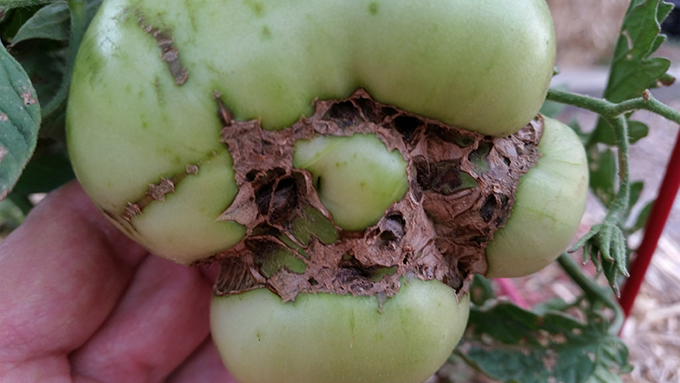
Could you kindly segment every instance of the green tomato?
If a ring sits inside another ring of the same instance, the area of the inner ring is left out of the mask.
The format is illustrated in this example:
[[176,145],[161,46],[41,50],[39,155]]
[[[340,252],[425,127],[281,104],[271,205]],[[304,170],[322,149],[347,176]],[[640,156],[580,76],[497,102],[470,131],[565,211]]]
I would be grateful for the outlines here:
[[[343,99],[362,86],[378,101],[484,134],[502,136],[518,130],[534,117],[545,96],[553,70],[555,45],[550,15],[544,0],[489,1],[467,0],[401,0],[253,1],[231,2],[174,0],[105,0],[85,36],[76,60],[67,113],[67,138],[74,169],[81,183],[98,206],[131,236],[157,254],[185,264],[227,249],[240,241],[246,230],[237,223],[217,220],[237,195],[230,154],[220,139],[221,125],[212,95],[216,89],[238,120],[260,119],[266,129],[280,129],[311,113],[313,99]],[[373,207],[370,198],[354,206],[370,206],[365,217],[353,218],[354,212],[330,207],[338,220],[353,229],[374,222],[376,213],[404,190],[392,181],[378,193],[387,197]],[[184,173],[187,167],[197,167],[198,173],[185,177],[163,201],[150,201],[142,213],[119,219],[149,192],[149,185]],[[335,195],[323,197],[326,203],[346,204]],[[170,58],[177,48],[179,62]],[[189,76],[184,82],[183,68]]]
[[332,214],[335,224],[346,230],[361,230],[378,222],[388,207],[403,197],[409,186],[406,170],[406,163],[398,151],[388,152],[382,141],[373,135],[362,135],[358,134],[350,137],[318,137],[312,140],[296,142],[294,166],[308,170],[313,174],[315,187],[322,203]]
[[526,174],[522,176],[511,215],[505,225],[495,233],[486,250],[488,265],[487,277],[502,277],[506,278],[525,276],[540,270],[552,262],[566,249],[576,233],[585,209],[588,186],[589,174],[585,150],[578,137],[572,129],[556,120],[545,118],[544,129],[539,148],[541,155],[537,165]]
[[[105,0],[84,38],[75,64],[67,113],[67,136],[73,167],[83,187],[102,210],[128,234],[156,254],[187,264],[230,248],[243,239],[246,229],[237,223],[218,219],[232,204],[238,192],[231,154],[221,139],[223,124],[217,115],[216,90],[237,121],[258,119],[266,130],[279,130],[312,113],[314,100],[346,98],[358,88],[364,88],[378,101],[419,115],[487,135],[502,136],[518,131],[535,116],[545,96],[554,67],[555,44],[550,16],[544,0],[327,0],[323,1]],[[241,383],[274,382],[422,382],[443,364],[461,337],[468,318],[468,295],[458,298],[453,290],[439,282],[414,280],[404,284],[396,295],[379,304],[376,297],[324,294],[299,294],[294,303],[284,303],[266,288],[213,299],[211,318],[214,339],[227,366]],[[404,158],[370,135],[338,138],[320,138],[295,143],[294,166],[310,171],[320,186],[319,196],[337,224],[347,230],[361,230],[375,223],[408,189]]]
[[460,339],[466,326],[469,312],[469,295],[464,295],[459,301],[452,289],[436,281],[425,282],[416,279],[403,284],[398,294],[384,302],[380,311],[376,297],[323,294],[299,294],[294,303],[282,303],[280,298],[265,288],[230,296],[213,296],[211,308],[211,326],[213,339],[229,371],[240,383],[319,383],[421,383],[437,370],[446,360]]

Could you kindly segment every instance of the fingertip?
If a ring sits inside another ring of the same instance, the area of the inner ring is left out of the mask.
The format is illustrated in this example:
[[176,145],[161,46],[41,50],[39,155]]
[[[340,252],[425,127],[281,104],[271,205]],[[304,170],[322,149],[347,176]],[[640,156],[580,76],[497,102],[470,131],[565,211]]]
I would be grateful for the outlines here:
[[97,207],[88,196],[77,180],[73,180],[48,194],[45,198],[38,203],[26,219],[24,225],[31,225],[34,220],[50,220],[68,226],[73,233],[88,233],[91,237],[93,228],[102,237],[120,259],[131,266],[137,266],[149,253],[117,228]]

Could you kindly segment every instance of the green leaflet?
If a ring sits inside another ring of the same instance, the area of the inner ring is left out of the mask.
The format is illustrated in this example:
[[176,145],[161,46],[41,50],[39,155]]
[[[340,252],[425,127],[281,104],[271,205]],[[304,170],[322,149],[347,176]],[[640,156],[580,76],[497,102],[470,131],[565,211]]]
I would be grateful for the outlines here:
[[[617,42],[610,70],[610,76],[603,97],[609,101],[616,103],[641,96],[646,89],[671,84],[675,79],[666,73],[671,64],[668,59],[651,56],[667,38],[659,32],[661,23],[673,9],[673,5],[660,0],[632,0],[623,22],[619,38]],[[603,151],[597,147],[600,142],[611,146],[615,144],[613,129],[604,119],[600,118],[594,131],[588,138],[586,147],[591,165],[591,186],[602,203],[609,208],[614,199],[617,168],[613,154],[607,148]],[[628,142],[633,143],[647,135],[648,127],[640,122],[628,121]],[[602,258],[602,267],[610,285],[616,290],[618,271],[621,265],[617,268],[609,264],[609,260]],[[608,251],[609,242],[603,238],[594,238],[600,242],[586,243],[586,247],[592,250],[592,259],[595,264],[600,260],[595,259],[602,249]],[[615,247],[622,250],[626,246],[622,235],[619,240],[614,238]],[[633,204],[630,200],[621,213],[628,215]],[[627,148],[619,147],[619,156],[628,156]],[[621,180],[620,191],[628,187],[627,180]],[[621,252],[616,252],[620,261],[625,255]],[[647,215],[643,215],[638,219],[644,222]],[[636,230],[637,225],[630,229]]]
[[[71,16],[67,1],[57,1],[38,10],[19,30],[12,40],[13,46],[23,41],[35,38],[63,41],[69,41]],[[87,23],[89,24],[101,4],[102,0],[92,0],[87,2]]]
[[541,316],[533,312],[522,309],[510,303],[500,302],[495,304],[471,308],[468,330],[462,344],[458,347],[459,355],[491,377],[505,382],[538,383],[554,380],[558,382],[571,383],[597,382],[603,379],[610,383],[619,382],[618,374],[627,372],[631,369],[628,363],[628,352],[624,344],[615,336],[608,333],[609,325],[607,319],[601,315],[591,311],[587,313],[590,317],[586,324],[562,312],[550,311]]
[[34,150],[37,142],[37,135],[40,125],[40,107],[37,100],[35,90],[23,69],[0,43],[0,199],[4,198],[13,187]]

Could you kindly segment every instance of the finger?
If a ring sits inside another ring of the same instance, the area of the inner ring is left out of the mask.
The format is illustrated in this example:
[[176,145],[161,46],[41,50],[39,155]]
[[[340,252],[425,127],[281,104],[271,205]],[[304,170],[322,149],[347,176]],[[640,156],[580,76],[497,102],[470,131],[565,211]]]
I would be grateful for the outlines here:
[[0,345],[0,381],[4,370],[17,369],[26,361],[35,361],[43,357],[67,354],[81,345],[92,335],[112,310],[134,274],[135,267],[145,257],[146,252],[116,230],[91,203],[78,184],[74,182],[50,194],[36,207],[23,224],[0,244]]
[[196,382],[207,383],[238,383],[229,373],[224,366],[215,346],[211,338],[207,338],[204,342],[187,360],[166,379],[165,383],[192,383]]
[[203,341],[209,333],[209,303],[211,295],[211,286],[198,269],[186,267],[161,258],[148,257],[140,267],[123,299],[107,321],[89,341],[71,356],[74,377],[113,382],[155,382],[163,379],[186,359]]

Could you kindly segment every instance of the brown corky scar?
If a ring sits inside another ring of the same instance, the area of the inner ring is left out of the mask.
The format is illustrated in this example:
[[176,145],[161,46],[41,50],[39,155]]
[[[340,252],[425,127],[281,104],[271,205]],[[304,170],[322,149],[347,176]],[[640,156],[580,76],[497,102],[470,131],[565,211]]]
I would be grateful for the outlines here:
[[[304,117],[290,127],[277,131],[263,130],[257,120],[243,122],[235,121],[217,93],[215,97],[223,124],[222,139],[232,155],[238,194],[219,220],[235,221],[247,227],[247,235],[236,246],[201,262],[220,261],[222,268],[214,290],[216,294],[225,296],[265,286],[286,301],[293,301],[298,293],[331,293],[390,297],[397,293],[404,279],[439,280],[461,293],[467,292],[473,273],[485,274],[487,267],[485,249],[496,230],[504,225],[510,215],[520,177],[538,162],[538,147],[543,125],[540,115],[517,133],[501,138],[486,136],[454,127],[374,101],[365,90],[360,89],[345,100],[315,101],[315,114],[308,118]],[[377,224],[362,231],[345,231],[332,223],[332,216],[319,200],[311,172],[292,166],[296,140],[310,140],[318,136],[350,136],[355,134],[373,134],[381,140],[389,151],[398,150],[406,161],[409,189],[404,197],[389,207]],[[295,233],[299,220],[323,216],[338,233],[337,240],[327,244],[311,232],[308,240]],[[273,275],[264,271],[270,256],[283,252],[304,263],[305,272],[293,271],[284,263]]]

